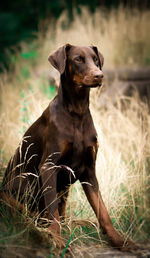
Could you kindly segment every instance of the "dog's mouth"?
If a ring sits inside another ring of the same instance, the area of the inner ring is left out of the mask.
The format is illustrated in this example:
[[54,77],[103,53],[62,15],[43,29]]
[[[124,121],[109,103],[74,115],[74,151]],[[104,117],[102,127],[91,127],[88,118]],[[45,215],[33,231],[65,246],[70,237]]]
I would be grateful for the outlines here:
[[102,85],[102,81],[100,82],[93,83],[87,84],[84,83],[78,84],[79,89],[80,88],[95,88],[103,86]]
[[85,87],[93,88],[100,87],[102,86],[102,83],[95,83],[97,84],[85,85]]

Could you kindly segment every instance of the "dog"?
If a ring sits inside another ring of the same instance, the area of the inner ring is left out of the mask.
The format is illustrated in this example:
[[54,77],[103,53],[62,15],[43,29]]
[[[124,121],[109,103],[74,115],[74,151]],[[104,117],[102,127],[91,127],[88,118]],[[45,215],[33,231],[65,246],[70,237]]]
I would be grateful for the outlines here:
[[56,96],[43,113],[30,127],[24,135],[22,141],[8,165],[3,180],[3,191],[9,195],[14,197],[23,203],[26,192],[29,201],[31,210],[38,209],[41,215],[45,216],[52,221],[48,229],[60,235],[60,218],[65,217],[65,208],[70,185],[74,183],[78,180],[81,182],[83,189],[91,206],[94,211],[103,232],[107,234],[109,240],[112,245],[122,250],[132,245],[130,241],[126,242],[113,227],[110,217],[103,202],[95,172],[95,165],[97,152],[98,148],[97,135],[89,108],[89,97],[90,89],[102,86],[103,75],[102,68],[104,61],[103,55],[98,50],[96,46],[85,46],[83,47],[66,44],[50,55],[48,59],[52,66],[58,70],[60,74],[60,85]]

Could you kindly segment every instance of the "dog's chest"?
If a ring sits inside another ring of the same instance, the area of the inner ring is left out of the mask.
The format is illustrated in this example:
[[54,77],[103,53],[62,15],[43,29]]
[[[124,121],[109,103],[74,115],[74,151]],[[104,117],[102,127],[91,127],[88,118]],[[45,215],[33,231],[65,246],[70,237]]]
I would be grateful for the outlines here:
[[89,159],[92,162],[96,161],[93,158],[97,150],[97,140],[96,133],[95,129],[93,125],[93,121],[91,120],[88,124],[86,119],[82,120],[76,120],[71,123],[71,120],[70,123],[70,130],[67,125],[65,132],[66,132],[64,136],[62,141],[63,143],[61,149],[61,156],[64,156],[65,162],[67,162],[70,167],[75,170],[83,170],[88,163],[89,165]]
[[81,154],[84,150],[87,144],[84,136],[84,131],[85,123],[81,121],[75,121],[73,125],[74,128],[73,133],[72,139],[74,140],[72,140],[73,144],[73,152],[78,153],[76,154]]
[[97,134],[93,122],[90,112],[91,111],[87,111],[86,114],[81,117],[75,115],[71,115],[67,113],[62,109],[58,108],[56,113],[51,111],[51,125],[54,125],[49,128],[56,128],[49,133],[51,135],[53,131],[53,143],[55,148],[54,151],[60,153],[60,163],[65,164],[69,166],[75,170],[84,170],[88,166],[92,165],[92,162],[94,162],[96,157],[97,147]]

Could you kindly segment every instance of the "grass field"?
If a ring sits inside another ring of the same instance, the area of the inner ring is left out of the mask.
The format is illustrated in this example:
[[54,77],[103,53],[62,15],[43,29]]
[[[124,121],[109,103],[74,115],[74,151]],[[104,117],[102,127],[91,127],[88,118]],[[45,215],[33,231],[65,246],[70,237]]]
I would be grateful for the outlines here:
[[[50,52],[67,42],[80,45],[89,44],[97,45],[105,57],[105,67],[113,67],[121,65],[137,66],[150,64],[150,36],[148,30],[150,23],[150,11],[145,11],[140,14],[137,10],[129,11],[120,7],[120,9],[110,11],[98,10],[92,17],[85,8],[82,16],[75,15],[73,22],[69,27],[65,12],[56,23],[47,21],[40,22],[39,27],[38,39],[31,43],[22,43],[21,51],[10,57],[10,70],[3,73],[0,80],[0,168],[0,178],[2,178],[7,163],[17,146],[23,134],[30,124],[34,122],[48,104],[50,99],[56,94],[56,90],[47,79],[48,70],[52,69],[48,63],[47,58]],[[119,98],[117,107],[111,105],[106,109],[99,110],[96,103],[101,93],[92,88],[91,93],[91,110],[99,138],[99,150],[97,160],[97,176],[104,201],[109,211],[113,224],[123,235],[137,241],[150,239],[150,201],[149,197],[150,161],[150,116],[147,104],[140,101],[136,94],[129,101],[126,109],[122,110]],[[0,250],[4,257],[36,257],[39,253],[46,257],[53,257],[53,244],[49,241],[45,228],[37,226],[36,217],[31,218],[26,210],[22,215],[17,210],[13,213],[3,204],[0,208]],[[89,245],[106,245],[106,240],[100,232],[95,216],[85,197],[78,181],[71,189],[67,207],[67,219],[62,225],[63,233],[66,243],[71,244],[74,249],[78,249],[78,254]]]

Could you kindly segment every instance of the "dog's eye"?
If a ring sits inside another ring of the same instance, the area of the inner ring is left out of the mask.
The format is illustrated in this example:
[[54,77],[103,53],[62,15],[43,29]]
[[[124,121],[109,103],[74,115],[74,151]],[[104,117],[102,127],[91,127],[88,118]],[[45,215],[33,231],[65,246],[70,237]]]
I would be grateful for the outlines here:
[[98,67],[99,64],[98,59],[95,55],[93,58],[94,62]]
[[84,62],[84,58],[80,56],[76,56],[78,57],[75,57],[74,61],[75,59],[75,61],[80,63]]

